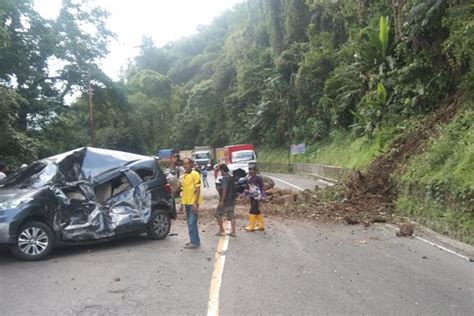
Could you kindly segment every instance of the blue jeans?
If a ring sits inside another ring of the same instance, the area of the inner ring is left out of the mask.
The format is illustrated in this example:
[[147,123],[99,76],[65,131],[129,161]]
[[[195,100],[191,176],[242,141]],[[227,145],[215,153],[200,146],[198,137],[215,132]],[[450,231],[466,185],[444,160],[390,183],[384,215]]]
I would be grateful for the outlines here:
[[185,205],[186,216],[187,220],[189,234],[190,240],[192,244],[200,246],[200,241],[198,227],[198,215],[193,212],[192,209],[192,205]]

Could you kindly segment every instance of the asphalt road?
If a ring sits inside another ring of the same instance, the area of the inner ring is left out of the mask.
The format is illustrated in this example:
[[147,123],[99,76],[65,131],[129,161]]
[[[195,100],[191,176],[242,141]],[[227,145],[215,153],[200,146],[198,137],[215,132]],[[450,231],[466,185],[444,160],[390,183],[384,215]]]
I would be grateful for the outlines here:
[[[202,247],[196,251],[183,249],[184,243],[188,241],[186,225],[182,218],[174,223],[170,237],[162,241],[153,241],[140,237],[104,244],[56,249],[48,260],[40,262],[19,262],[5,250],[0,250],[0,303],[2,315],[103,315],[120,314],[149,315],[192,314],[203,315],[207,313],[212,274],[216,271],[215,258],[225,256],[218,300],[219,313],[223,315],[250,314],[268,315],[273,314],[293,315],[302,314],[389,314],[471,315],[474,310],[474,264],[415,239],[395,237],[394,231],[383,224],[370,227],[333,225],[268,217],[266,232],[246,233],[241,227],[245,223],[246,205],[238,209],[238,238],[215,237],[216,228],[211,216],[215,193],[211,182],[211,188],[205,190],[205,210],[200,224]],[[216,254],[216,247],[227,239],[228,250]],[[307,179],[295,179],[284,178],[302,187]]]
[[276,185],[277,186],[283,189],[291,189],[297,191],[308,189],[314,189],[316,186],[320,188],[325,188],[330,184],[326,181],[317,179],[313,179],[299,175],[288,174],[274,173],[264,173],[264,175],[268,176],[274,180]]

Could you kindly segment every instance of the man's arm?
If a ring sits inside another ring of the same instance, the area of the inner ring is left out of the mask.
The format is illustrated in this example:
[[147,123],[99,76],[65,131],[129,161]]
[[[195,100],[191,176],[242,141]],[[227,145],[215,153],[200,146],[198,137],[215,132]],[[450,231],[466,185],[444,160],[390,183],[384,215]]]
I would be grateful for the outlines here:
[[200,187],[196,187],[195,194],[195,198],[194,205],[199,205],[200,189]]
[[201,187],[201,178],[199,174],[198,174],[194,177],[196,178],[195,185],[195,198],[193,208],[193,212],[196,213],[198,212],[199,206],[199,200],[201,192],[200,193]]

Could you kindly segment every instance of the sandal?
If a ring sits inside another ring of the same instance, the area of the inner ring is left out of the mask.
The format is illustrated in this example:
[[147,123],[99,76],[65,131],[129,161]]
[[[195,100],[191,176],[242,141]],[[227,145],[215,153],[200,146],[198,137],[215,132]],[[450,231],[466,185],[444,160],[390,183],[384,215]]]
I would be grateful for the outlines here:
[[236,237],[238,236],[234,233],[228,233],[227,235],[231,237]]
[[219,232],[218,232],[214,235],[220,237],[222,236],[225,236],[225,233]]

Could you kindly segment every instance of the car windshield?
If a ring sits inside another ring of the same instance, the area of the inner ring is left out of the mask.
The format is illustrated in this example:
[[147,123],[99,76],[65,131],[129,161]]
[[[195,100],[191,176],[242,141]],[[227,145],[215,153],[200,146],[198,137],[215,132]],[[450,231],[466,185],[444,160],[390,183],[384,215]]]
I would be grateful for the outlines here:
[[197,153],[194,155],[194,159],[208,159],[209,157],[208,153]]
[[57,170],[57,166],[51,163],[47,163],[39,161],[32,164],[26,168],[18,171],[10,175],[0,183],[0,188],[38,188],[43,186],[52,180],[56,174]]
[[237,152],[232,154],[232,160],[234,163],[239,162],[246,161],[250,161],[255,160],[253,152]]

